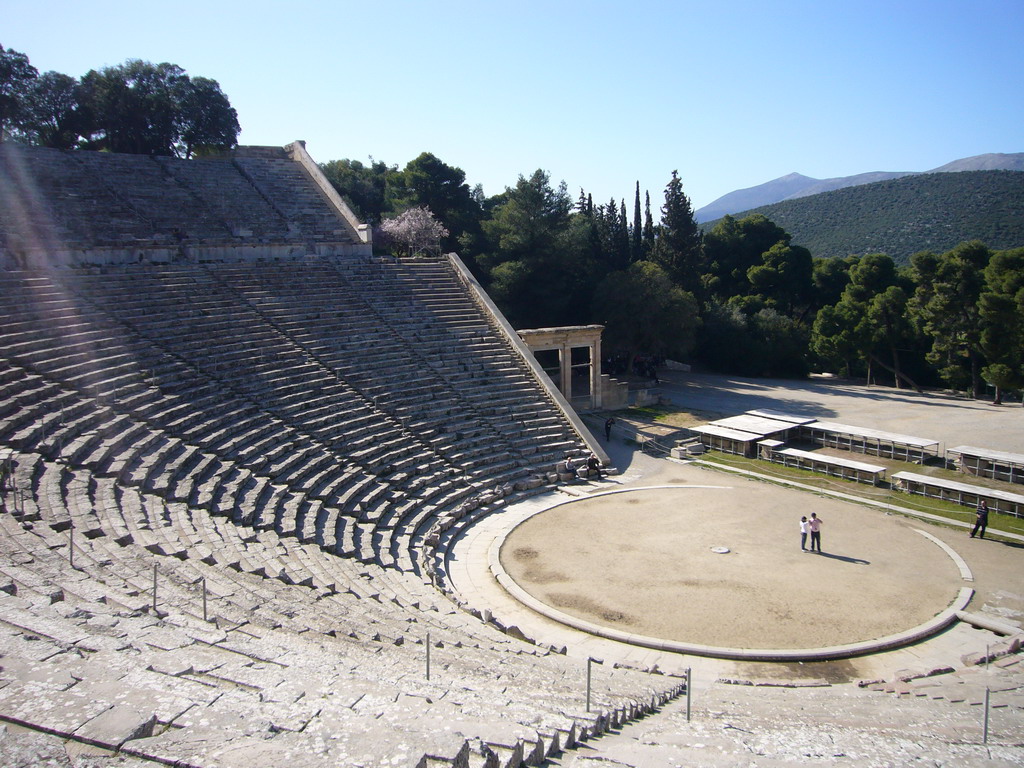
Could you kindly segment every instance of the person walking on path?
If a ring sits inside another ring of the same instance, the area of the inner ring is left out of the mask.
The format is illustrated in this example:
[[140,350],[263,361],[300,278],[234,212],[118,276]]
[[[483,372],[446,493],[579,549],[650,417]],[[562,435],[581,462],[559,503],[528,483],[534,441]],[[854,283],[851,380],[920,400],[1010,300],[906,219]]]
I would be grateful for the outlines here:
[[817,551],[820,555],[821,551],[821,536],[820,532],[822,521],[817,517],[816,513],[812,513],[808,525],[810,530],[811,542],[811,551]]
[[604,426],[606,438],[606,442],[611,440],[610,439],[612,427],[615,422],[614,417],[610,417],[605,421]]
[[801,551],[806,552],[807,550],[806,545],[809,529],[809,524],[806,516],[802,516],[800,522]]
[[974,527],[970,535],[971,539],[980,532],[979,538],[984,539],[988,521],[988,513],[987,502],[984,500],[980,500],[976,512],[976,519]]

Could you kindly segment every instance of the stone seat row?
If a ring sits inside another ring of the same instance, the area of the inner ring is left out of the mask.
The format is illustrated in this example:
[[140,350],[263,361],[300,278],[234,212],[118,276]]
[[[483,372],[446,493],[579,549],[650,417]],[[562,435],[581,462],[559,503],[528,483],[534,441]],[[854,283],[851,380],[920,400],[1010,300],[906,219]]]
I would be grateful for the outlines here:
[[[521,662],[517,661],[509,671],[514,675],[520,684],[527,682],[531,678],[539,678],[538,682],[543,681],[546,685],[550,686],[550,682],[549,675],[552,670],[548,669],[534,669],[534,664],[530,663],[521,669]],[[493,659],[490,658],[491,664],[487,664],[487,660],[481,659],[473,659],[473,663],[469,667],[469,671],[481,669],[494,668]],[[366,597],[374,605],[384,609],[390,605],[394,607],[396,604],[389,601],[381,601],[375,600],[371,597]],[[145,584],[146,571],[145,570],[137,576],[135,580],[136,585],[132,591],[138,592],[140,583]],[[501,666],[505,666],[510,663],[513,659],[520,659],[521,655],[517,653],[513,652],[513,655],[509,659],[502,662]],[[231,572],[236,574],[240,579],[243,574],[241,570],[228,569],[228,571],[221,571],[224,573]],[[468,648],[464,648],[459,652],[460,658],[464,658],[469,652]],[[251,568],[253,572],[259,571],[261,567],[249,564],[243,567]],[[493,652],[502,646],[499,645],[486,648],[488,652]],[[536,707],[531,706],[533,718],[537,717]],[[376,588],[382,580],[375,579],[372,582]],[[194,594],[185,595],[194,602],[195,598]],[[380,626],[389,626],[389,622],[385,619]],[[465,682],[459,684],[461,690],[465,691]],[[398,638],[392,638],[383,641],[392,643]],[[245,607],[252,605],[252,601],[244,602]],[[90,540],[90,544],[101,541],[101,539]],[[444,626],[438,627],[437,632],[443,632]],[[388,662],[393,666],[396,660],[392,659]],[[275,582],[284,585],[284,582],[275,579]],[[347,599],[347,603],[351,603],[352,598],[351,596]],[[140,533],[142,528],[136,530],[136,536]],[[131,515],[128,515],[126,520],[131,521]],[[183,560],[180,567],[184,567],[185,564]],[[239,564],[243,558],[239,557]],[[262,566],[263,570],[266,570],[266,566]],[[294,600],[288,602],[293,605]],[[509,642],[507,638],[504,638],[505,642]],[[130,597],[125,599],[130,602]],[[244,625],[239,628],[244,630]],[[492,711],[491,718],[495,715]],[[457,639],[453,642],[459,642]],[[371,641],[375,643],[380,641]],[[501,684],[503,690],[504,684]],[[524,686],[525,689],[530,686]],[[118,559],[124,560],[123,557]],[[207,532],[206,536],[210,536]],[[347,592],[343,594],[349,594]],[[416,615],[419,616],[418,612]],[[270,596],[268,592],[268,597]]]
[[[199,161],[104,153],[74,152],[7,145],[0,149],[0,178],[8,182],[11,197],[30,195],[38,204],[20,209],[42,228],[54,228],[60,242],[72,247],[123,247],[126,242],[174,247],[216,243],[263,242],[352,242],[333,209],[311,188],[302,168],[289,158],[204,159]],[[20,189],[17,180],[23,177],[26,162],[32,168],[33,190]],[[0,215],[0,233],[23,231],[7,216]]]
[[[78,440],[77,445],[69,437],[67,441],[72,447],[71,458],[93,463],[85,455],[91,455],[102,446],[112,447],[104,442],[110,432],[105,428]],[[119,473],[130,473],[137,470],[141,470],[142,475],[147,477],[152,475],[154,466],[158,467],[169,462],[167,458],[152,457],[148,459],[135,458],[116,464]],[[163,446],[171,445],[166,439],[151,436],[146,440],[135,440],[134,447]],[[138,439],[146,431],[140,427],[134,430],[124,423],[124,418],[110,420],[108,425],[115,424],[120,426],[122,432],[127,431]],[[75,419],[78,409],[89,411],[85,403],[78,403],[75,411],[65,412],[65,421],[71,417],[71,428],[80,422]],[[296,482],[301,482],[311,471],[310,467],[305,467],[302,473],[296,478],[280,477],[276,479],[284,481],[291,479]],[[109,459],[96,461],[96,467],[109,469],[116,463]],[[88,418],[88,422],[91,426],[96,421],[102,421],[102,414],[92,413]],[[180,455],[183,451],[180,446],[175,446],[173,450]],[[22,441],[21,447],[32,448],[28,441]],[[120,446],[123,441],[114,441],[113,446]]]
[[[51,550],[66,549],[70,525],[69,512],[76,518],[75,525],[79,533],[78,562],[98,545],[113,542],[120,547],[131,545],[154,554],[221,564],[235,570],[267,576],[285,573],[287,562],[268,556],[269,547],[262,543],[253,548],[260,535],[218,516],[209,517],[182,504],[174,504],[136,490],[119,486],[109,479],[86,477],[83,473],[40,463],[45,469],[34,494],[23,507],[25,511],[12,514],[20,519],[42,521],[37,531],[52,531],[46,544]],[[287,568],[291,574],[281,580],[287,583],[300,583],[306,578],[304,570],[297,566]],[[286,545],[274,537],[271,546],[279,553],[307,546],[297,543]],[[330,558],[333,568],[345,570],[349,561]],[[100,560],[109,561],[101,548]],[[326,561],[321,552],[318,559]]]
[[[275,480],[264,477],[257,478],[246,470],[247,479],[238,487],[225,485],[226,479],[239,470],[225,470],[223,463],[210,459],[195,474],[191,472],[204,458],[199,450],[124,420],[109,420],[103,429],[81,441],[80,445],[71,444],[69,460],[79,460],[82,466],[91,466],[97,471],[115,476],[127,484],[151,489],[195,504],[241,514],[239,510],[262,510],[260,506],[250,503],[244,491],[253,490],[256,498]],[[351,510],[362,519],[373,522],[384,513],[377,509],[375,498],[388,493],[382,485],[371,486],[364,475],[345,474],[345,486],[333,485],[330,493],[311,482],[317,467],[332,468],[341,466],[326,461],[323,452],[309,453],[319,462],[297,462],[297,474],[289,476],[285,467],[276,479],[285,486],[310,497],[335,501],[338,507]],[[173,474],[165,480],[161,468],[172,463],[188,451],[190,460],[181,464],[184,483],[179,488]],[[432,483],[423,483],[431,493],[425,496],[426,502],[436,502],[434,490],[443,488],[442,482]],[[118,450],[131,450],[127,458],[116,458]],[[283,528],[281,521],[274,521],[275,527]],[[417,502],[413,500],[408,509],[414,509]]]
[[[190,394],[205,388],[211,391],[196,409],[190,411],[183,403],[169,399],[153,386],[131,393],[131,405],[133,409],[144,409],[149,424],[163,428],[188,429],[185,433],[176,435],[217,455],[224,449],[230,458],[238,446],[231,441],[253,435],[255,441],[271,439],[249,425],[247,417],[262,420],[260,409],[255,402],[246,401],[242,406],[233,406],[229,392],[218,401],[216,383],[204,382],[200,373],[177,356],[166,357],[166,350],[160,349],[141,361],[146,365],[153,359],[160,359],[161,369],[152,374],[158,380],[144,383],[162,387],[170,383],[161,380],[168,371],[190,378],[195,389],[178,389],[181,394]],[[503,437],[509,433],[509,418],[517,403],[512,399],[497,404],[488,402],[486,396],[480,396],[487,408],[486,415],[494,426],[495,434]],[[466,451],[460,458],[464,465],[478,475],[486,474],[485,463],[471,458],[470,452]],[[522,435],[522,452],[528,451],[529,438],[541,437],[544,433],[541,429],[530,436],[524,423],[515,426],[515,434]],[[176,415],[171,423],[163,419],[160,408],[169,406]],[[503,456],[507,453],[500,440],[496,440],[495,456]],[[143,459],[136,467],[141,467],[148,473],[156,462],[148,463]],[[527,466],[532,458],[532,451],[523,455]],[[108,280],[110,272],[104,274],[103,282],[109,285],[115,282]],[[203,285],[190,279],[182,285]],[[171,273],[176,270],[162,270],[161,280],[167,280],[163,272]],[[452,409],[446,409],[443,416],[452,416]],[[199,424],[184,427],[190,420]],[[566,429],[561,436],[570,436]],[[295,428],[285,423],[284,428]],[[436,434],[431,434],[432,441],[436,439]],[[485,445],[487,440],[481,440],[480,444]],[[512,469],[508,464],[502,469]],[[412,415],[402,414],[403,418]]]
[[[221,494],[176,489],[175,481],[162,475],[162,468],[188,452],[192,460],[180,466],[186,480],[196,481],[189,472],[200,460],[199,449],[187,447],[178,439],[169,439],[164,435],[153,433],[140,425],[132,425],[128,418],[121,416],[107,420],[102,428],[73,442],[68,438],[70,459],[92,467],[98,471],[115,474],[127,483],[161,490],[171,497],[189,499],[194,503],[207,505],[220,503]],[[311,450],[289,457],[288,461],[268,469],[272,476],[260,482],[277,482],[287,484],[314,497],[334,498],[306,481],[316,476],[317,468],[339,468],[339,464],[329,462],[323,450]],[[420,462],[408,474],[415,478],[432,477],[425,473]],[[373,501],[372,496],[355,501],[355,506],[363,505],[363,512]],[[129,448],[134,452],[126,458],[116,459],[117,451]],[[335,500],[349,509],[354,508],[347,495]],[[21,441],[18,447],[31,448],[29,441]],[[90,419],[103,421],[98,414],[91,414]],[[431,482],[417,484],[431,489]],[[209,476],[201,475],[199,481],[209,480]],[[88,410],[83,402],[76,407]],[[75,410],[66,414],[74,418]],[[207,467],[217,466],[209,461]],[[72,419],[71,426],[79,422]],[[138,455],[144,451],[151,455]]]
[[[70,522],[63,516],[68,511],[79,508],[78,497],[68,498],[73,481],[79,480],[79,487],[88,485],[90,499],[86,514],[80,513],[80,518],[95,517],[95,510],[119,509],[118,516],[104,526],[91,519],[79,523],[88,538],[107,535],[122,546],[127,542],[138,544],[148,551],[184,558],[192,551],[194,557],[207,556],[193,553],[198,542],[187,539],[175,544],[158,537],[152,531],[160,531],[165,523],[155,519],[152,509],[163,509],[165,515],[171,510],[188,510],[189,517],[204,519],[200,510],[193,511],[183,505],[170,504],[152,496],[145,505],[138,490],[117,485],[111,478],[81,478],[82,471],[74,472],[67,468],[38,461],[34,466],[32,499],[40,500],[39,508],[49,510],[45,523],[54,529],[66,530]],[[216,552],[234,551],[233,547],[218,546],[214,543],[224,538],[220,535],[213,537],[208,535],[198,538],[200,549],[208,555],[212,546]],[[256,567],[248,567],[248,571],[264,570],[278,572],[278,565],[268,566],[264,563]],[[105,502],[97,501],[97,488],[104,489]],[[229,525],[228,530],[247,530],[237,527],[237,521]],[[228,565],[237,565],[240,560],[232,560]],[[54,503],[61,498],[62,503]]]
[[[170,440],[161,435],[149,433],[142,427],[132,427],[128,419],[109,420],[105,428],[71,445],[71,459],[93,466],[99,471],[113,472],[130,484],[159,489],[171,496],[190,499],[195,503],[218,503],[219,493],[203,500],[198,494],[173,490],[174,486],[172,482],[162,482],[162,468],[186,453],[186,447],[178,439]],[[292,458],[282,466],[276,467],[277,475],[260,482],[278,482],[287,484],[314,497],[330,497],[318,487],[312,487],[311,479],[328,474],[328,468],[341,466],[327,461],[323,452],[311,451]],[[498,483],[506,473],[511,479],[519,474],[517,462],[507,461],[499,467],[489,466],[487,472]],[[136,453],[128,459],[116,460],[112,458],[110,448],[123,448],[127,442]],[[421,479],[420,485],[431,485],[421,481],[425,474],[419,463],[410,475]],[[193,461],[184,464],[183,469],[188,469],[200,460],[195,449],[189,449]],[[118,425],[121,434],[115,439],[109,439],[113,425]],[[372,504],[372,496],[358,502],[364,505]],[[151,454],[143,458],[137,454],[146,450]],[[290,473],[289,466],[295,466],[298,472]],[[104,449],[99,458],[93,458],[100,449]],[[98,415],[94,414],[89,419],[102,420]],[[320,475],[316,474],[319,466],[324,468]],[[343,503],[348,499],[337,499]],[[456,460],[464,457],[455,455]]]
[[[53,415],[59,411],[55,403],[52,402],[43,404],[42,408],[49,411],[51,421],[57,417]],[[32,413],[22,409],[20,420],[27,422],[32,420]],[[65,411],[61,414],[61,421],[63,422],[76,414]],[[36,423],[37,429],[44,429],[46,420]],[[77,409],[83,409],[87,406],[81,403],[77,405]],[[17,424],[8,424],[8,428],[13,428]],[[10,405],[10,410],[14,410],[14,406]],[[206,426],[210,426],[208,422]],[[62,412],[64,407],[61,407]]]
[[408,307],[405,308],[408,310]]

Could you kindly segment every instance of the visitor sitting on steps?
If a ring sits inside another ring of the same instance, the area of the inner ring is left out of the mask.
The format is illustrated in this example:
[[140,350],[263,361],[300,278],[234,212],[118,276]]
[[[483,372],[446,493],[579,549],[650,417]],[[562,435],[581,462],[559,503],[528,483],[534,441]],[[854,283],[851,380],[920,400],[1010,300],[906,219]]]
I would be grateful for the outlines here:
[[577,479],[579,476],[576,468],[573,462],[571,455],[567,455],[563,463],[559,465],[558,472],[560,480],[568,480]]

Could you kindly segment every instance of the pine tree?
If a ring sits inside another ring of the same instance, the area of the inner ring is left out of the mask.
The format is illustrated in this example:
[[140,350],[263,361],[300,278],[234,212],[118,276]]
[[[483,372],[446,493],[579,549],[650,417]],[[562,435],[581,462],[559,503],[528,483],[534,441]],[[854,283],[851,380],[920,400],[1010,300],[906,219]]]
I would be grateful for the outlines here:
[[599,208],[602,213],[603,224],[602,231],[603,237],[602,248],[604,259],[610,271],[624,270],[628,264],[629,256],[629,248],[628,231],[624,231],[625,216],[617,201],[612,197],[607,205]]
[[578,212],[589,216],[591,211],[589,210],[588,203],[588,196],[581,186],[580,190],[580,194],[576,204],[576,208]]
[[655,251],[655,261],[660,264],[677,284],[696,295],[700,284],[702,253],[702,236],[694,218],[689,199],[682,190],[682,184],[677,171],[672,171],[672,177],[665,190],[665,203],[661,210],[662,216]]

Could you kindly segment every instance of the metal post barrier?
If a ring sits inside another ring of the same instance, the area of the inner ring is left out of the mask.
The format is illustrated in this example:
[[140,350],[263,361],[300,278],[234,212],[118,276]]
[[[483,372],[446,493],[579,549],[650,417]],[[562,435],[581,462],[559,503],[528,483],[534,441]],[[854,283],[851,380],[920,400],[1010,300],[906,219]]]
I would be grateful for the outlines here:
[[69,563],[71,568],[75,569],[74,555],[75,551],[74,534],[75,527],[72,520],[72,523],[69,529]]
[[686,673],[686,716],[687,722],[691,722],[692,684],[691,686],[692,668],[687,666]]
[[431,636],[428,631],[426,638],[426,680],[429,681],[430,679],[431,665]]
[[152,603],[152,609],[155,616],[157,609],[157,578],[158,572],[156,563],[154,564],[153,569]]
[[586,711],[588,714],[591,710],[592,675],[591,669],[593,660],[590,656],[587,660],[586,687]]
[[[987,745],[989,732],[990,700],[990,687],[986,685],[984,704],[983,723],[983,744]],[[991,674],[990,666],[991,656],[990,646],[986,644],[985,666],[986,676]]]
[[987,745],[989,733],[989,722],[990,700],[990,691],[989,687],[986,687],[984,703],[983,728],[983,744]]

